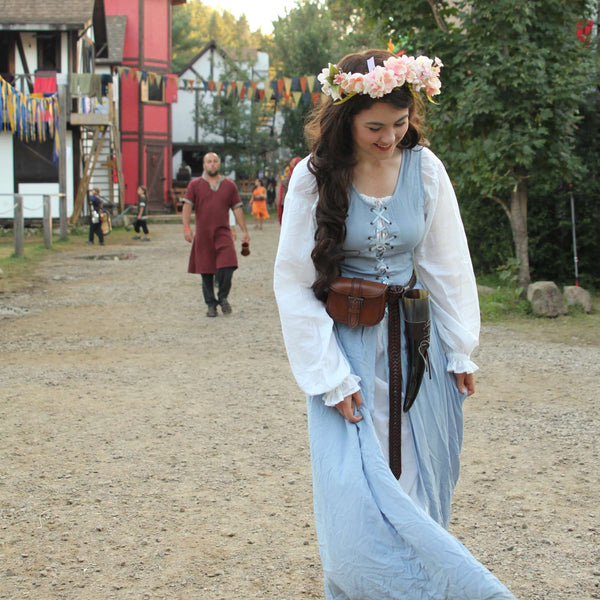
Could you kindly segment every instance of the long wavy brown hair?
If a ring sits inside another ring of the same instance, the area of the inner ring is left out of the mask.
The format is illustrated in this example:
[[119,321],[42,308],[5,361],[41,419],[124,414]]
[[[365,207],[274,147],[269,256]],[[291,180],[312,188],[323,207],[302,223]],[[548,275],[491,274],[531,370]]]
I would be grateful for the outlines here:
[[[352,171],[357,162],[354,153],[354,144],[352,134],[352,123],[357,114],[379,102],[391,103],[395,108],[409,108],[409,124],[408,131],[398,146],[403,149],[410,149],[425,142],[420,131],[425,108],[419,95],[413,93],[408,86],[404,86],[378,99],[374,99],[367,95],[358,94],[343,103],[335,105],[329,97],[310,118],[305,128],[305,135],[312,152],[308,167],[315,176],[319,195],[316,211],[317,224],[314,247],[311,256],[318,275],[312,287],[317,298],[325,300],[329,283],[338,276],[343,258],[342,249],[346,234],[345,222],[349,206],[349,194],[352,178]],[[336,64],[341,72],[368,73],[367,60],[373,56],[376,65],[382,65],[384,61],[394,55],[386,51],[376,49],[347,55]]]

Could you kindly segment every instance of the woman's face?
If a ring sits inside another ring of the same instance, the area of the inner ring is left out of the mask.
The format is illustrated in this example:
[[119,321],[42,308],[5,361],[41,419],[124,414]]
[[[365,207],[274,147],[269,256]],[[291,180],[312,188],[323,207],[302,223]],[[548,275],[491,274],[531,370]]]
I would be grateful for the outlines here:
[[356,160],[384,160],[392,157],[398,144],[406,134],[409,126],[409,108],[400,108],[385,102],[377,102],[369,108],[358,113],[352,123],[352,133]]

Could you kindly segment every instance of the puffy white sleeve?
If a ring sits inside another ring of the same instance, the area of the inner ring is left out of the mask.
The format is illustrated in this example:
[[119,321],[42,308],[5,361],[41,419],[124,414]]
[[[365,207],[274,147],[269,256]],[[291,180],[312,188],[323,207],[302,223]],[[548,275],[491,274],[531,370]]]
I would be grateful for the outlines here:
[[285,346],[292,371],[299,386],[308,395],[325,394],[324,400],[327,405],[332,405],[342,400],[344,396],[357,391],[359,378],[351,374],[349,364],[339,347],[333,329],[333,321],[326,312],[324,303],[316,298],[311,287],[316,278],[316,271],[311,258],[316,227],[314,212],[317,199],[316,183],[314,177],[307,169],[308,157],[295,166],[286,196],[279,244],[274,271],[274,291],[279,310]]
[[471,352],[478,346],[480,326],[479,299],[467,241],[454,190],[443,164],[429,149],[423,147],[422,168],[425,193],[426,233],[414,253],[415,267],[420,280],[431,295],[432,310],[435,315],[439,333],[448,358],[448,371],[473,373],[478,368],[470,359]]

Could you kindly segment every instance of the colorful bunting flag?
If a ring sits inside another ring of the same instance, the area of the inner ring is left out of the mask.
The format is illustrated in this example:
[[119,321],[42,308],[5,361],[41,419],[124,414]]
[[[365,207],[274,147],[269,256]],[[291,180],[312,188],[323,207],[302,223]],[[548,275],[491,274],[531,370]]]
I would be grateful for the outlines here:
[[27,95],[18,91],[0,76],[0,131],[9,131],[15,134],[23,141],[44,141],[49,137],[54,139],[54,145],[56,153],[60,147],[60,142],[58,134],[58,118],[59,114],[57,93],[45,94],[39,93]]

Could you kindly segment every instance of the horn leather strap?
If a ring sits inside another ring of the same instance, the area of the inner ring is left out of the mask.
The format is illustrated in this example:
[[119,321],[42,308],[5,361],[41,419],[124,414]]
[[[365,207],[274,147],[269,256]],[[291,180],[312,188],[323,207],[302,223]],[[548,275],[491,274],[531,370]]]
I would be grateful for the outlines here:
[[387,291],[388,315],[388,355],[389,377],[389,460],[390,468],[396,479],[400,478],[402,469],[401,442],[402,397],[401,336],[400,310],[399,305],[402,297],[406,291],[415,286],[416,276],[414,272],[407,286],[389,285]]

